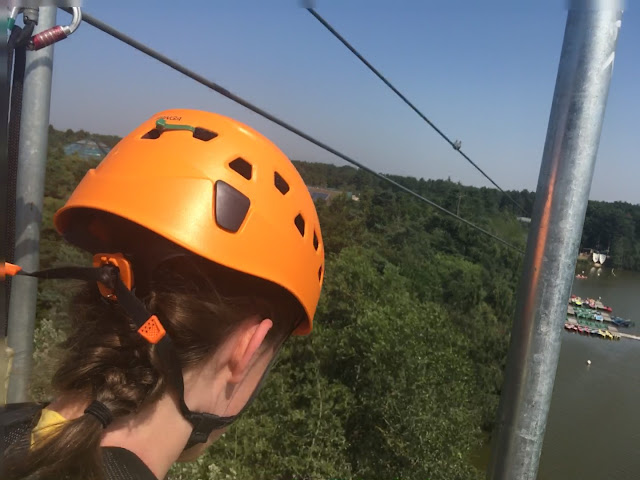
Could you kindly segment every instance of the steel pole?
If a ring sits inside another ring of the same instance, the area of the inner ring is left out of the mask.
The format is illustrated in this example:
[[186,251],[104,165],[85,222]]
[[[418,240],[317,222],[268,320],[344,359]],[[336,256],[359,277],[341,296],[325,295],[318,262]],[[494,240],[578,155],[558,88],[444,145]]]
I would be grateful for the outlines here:
[[8,150],[8,135],[7,122],[9,114],[9,106],[10,82],[9,77],[7,48],[3,47],[7,44],[7,21],[4,14],[0,19],[0,71],[0,405],[6,404],[6,386],[8,379],[7,375],[11,364],[12,352],[8,347],[6,335],[8,316],[8,285],[5,281],[4,263],[7,259],[8,253],[8,221],[7,214],[9,199],[8,195],[9,189],[8,175],[9,171]]
[[567,307],[595,163],[612,72],[617,41],[622,15],[621,4],[608,1],[580,1],[570,2],[558,72],[539,178],[512,333],[488,476],[492,480],[536,480],[561,343],[561,332],[566,319]]
[[[53,59],[53,45],[40,50],[27,52],[23,96],[23,107],[21,119],[18,166],[16,210],[16,235],[15,262],[27,271],[37,270],[39,265],[39,246],[47,153]],[[27,400],[32,361],[34,327],[36,310],[37,279],[19,276],[13,279],[10,301],[8,333],[9,346],[15,351],[14,356],[7,399],[8,403],[21,402]],[[34,34],[55,26],[57,7],[40,7],[38,24]]]

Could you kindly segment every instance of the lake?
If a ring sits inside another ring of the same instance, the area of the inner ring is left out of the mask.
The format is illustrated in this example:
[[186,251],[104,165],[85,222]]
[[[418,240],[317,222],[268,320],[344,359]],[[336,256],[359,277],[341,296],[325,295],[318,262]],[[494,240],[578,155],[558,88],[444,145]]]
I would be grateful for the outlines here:
[[[562,331],[562,345],[540,463],[538,480],[626,480],[640,478],[640,410],[640,341],[625,339],[614,341]],[[611,268],[601,268],[599,276],[595,269],[586,272],[588,279],[575,279],[571,293],[583,297],[602,298],[602,302],[613,308],[613,314],[637,322],[633,328],[620,328],[620,331],[640,335],[640,274],[629,272],[611,272]],[[489,459],[489,446],[485,446],[473,461],[485,470]]]
[[[563,340],[543,448],[538,478],[542,480],[569,479],[594,480],[624,480],[640,477],[640,417],[637,413],[640,405],[640,341],[625,339],[613,341],[563,331]],[[588,279],[575,279],[572,293],[581,297],[602,298],[603,303],[613,308],[613,314],[634,320],[637,326],[619,329],[624,332],[640,334],[640,274],[628,272],[617,272],[602,268],[599,277],[595,269],[587,273]],[[591,359],[591,366],[585,363]]]

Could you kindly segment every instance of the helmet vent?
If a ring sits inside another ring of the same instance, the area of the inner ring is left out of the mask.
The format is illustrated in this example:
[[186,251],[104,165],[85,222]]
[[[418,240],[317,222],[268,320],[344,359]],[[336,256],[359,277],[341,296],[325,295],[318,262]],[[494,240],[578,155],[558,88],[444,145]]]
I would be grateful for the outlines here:
[[320,266],[318,272],[318,276],[320,283],[322,280],[322,276],[323,270],[322,266]]
[[274,172],[274,183],[276,188],[284,195],[290,190],[290,188],[288,184],[284,179],[278,172]]
[[143,139],[157,139],[160,137],[161,133],[160,129],[154,128],[141,137]]
[[193,132],[193,137],[202,141],[208,141],[219,136],[214,132],[201,127],[195,127],[194,131]]
[[242,158],[237,158],[229,163],[229,167],[236,172],[246,179],[250,180],[252,176],[252,165]]
[[300,233],[302,237],[304,237],[305,229],[305,222],[301,214],[298,214],[295,218],[294,223]]
[[319,247],[319,241],[317,235],[317,234],[314,230],[313,241],[314,249],[317,251]]
[[220,180],[215,183],[215,220],[220,228],[233,232],[237,232],[242,224],[248,212],[250,205],[250,199],[241,192],[230,185]]

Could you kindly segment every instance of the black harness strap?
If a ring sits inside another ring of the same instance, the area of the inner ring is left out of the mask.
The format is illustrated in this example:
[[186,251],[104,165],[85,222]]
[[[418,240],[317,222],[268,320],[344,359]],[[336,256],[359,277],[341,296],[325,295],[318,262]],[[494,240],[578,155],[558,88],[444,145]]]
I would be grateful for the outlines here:
[[[2,198],[0,206],[5,214],[0,213],[5,222],[2,226],[2,230],[0,262],[13,262],[15,255],[16,192],[21,118],[23,90],[26,60],[26,46],[34,31],[35,23],[27,20],[24,28],[14,25],[7,44],[8,48],[6,95],[2,96],[2,107],[0,111],[3,116],[2,122],[8,121],[8,137],[7,160],[2,162],[2,170],[0,174],[0,180],[3,184],[0,190]],[[0,300],[0,337],[6,337],[8,328],[8,313],[11,284],[10,277],[5,277]],[[0,145],[2,151],[0,155],[4,156],[4,145]]]

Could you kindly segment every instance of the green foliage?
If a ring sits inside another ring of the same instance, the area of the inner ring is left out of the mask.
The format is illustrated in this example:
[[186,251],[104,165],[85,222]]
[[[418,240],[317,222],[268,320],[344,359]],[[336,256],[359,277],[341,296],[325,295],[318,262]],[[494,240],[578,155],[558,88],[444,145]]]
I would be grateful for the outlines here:
[[[86,265],[90,260],[90,256],[86,253],[67,243],[62,241],[53,224],[53,218],[56,211],[63,206],[75,187],[84,176],[89,169],[95,167],[96,163],[82,159],[74,155],[68,156],[64,155],[62,148],[67,141],[60,132],[53,130],[50,126],[49,146],[46,172],[45,193],[43,202],[42,225],[40,243],[40,268],[50,268],[66,265]],[[38,309],[38,318],[46,317],[53,320],[58,328],[66,328],[68,321],[67,308],[72,291],[69,287],[73,282],[65,281],[47,282],[39,282]],[[73,140],[87,137],[86,131],[84,134],[74,133],[69,137]]]
[[610,259],[608,265],[618,268],[640,271],[640,206],[622,202],[615,202],[611,203],[590,201],[588,206],[581,243],[582,248],[591,248],[602,251],[610,250]]
[[238,480],[239,478],[235,470],[223,471],[214,461],[209,454],[201,455],[197,460],[192,462],[175,464],[169,474],[170,480]]
[[308,478],[312,479],[335,478],[350,478],[350,465],[346,456],[347,441],[344,436],[344,422],[354,401],[352,394],[342,383],[333,381],[323,373],[323,339],[310,337],[297,342],[292,342],[281,354],[279,363],[272,373],[266,385],[244,418],[220,441],[213,445],[209,452],[210,457],[227,471],[236,470],[239,478],[272,479]]
[[59,344],[65,339],[66,335],[65,331],[55,327],[53,321],[43,317],[34,331],[34,354],[33,358],[36,366],[30,382],[30,393],[33,399],[37,401],[44,401],[50,398],[50,382],[55,370],[56,359],[59,359],[61,354]]
[[343,250],[327,267],[328,275],[325,296],[318,313],[318,321],[331,326],[320,331],[319,336],[325,337],[326,373],[330,378],[347,386],[354,396],[354,403],[348,414],[345,433],[348,441],[348,453],[355,478],[380,479],[396,478],[425,479],[475,478],[475,473],[466,460],[479,432],[472,364],[463,353],[468,350],[467,339],[452,329],[446,310],[434,303],[418,301],[412,294],[410,283],[395,266],[358,247],[352,247]]

